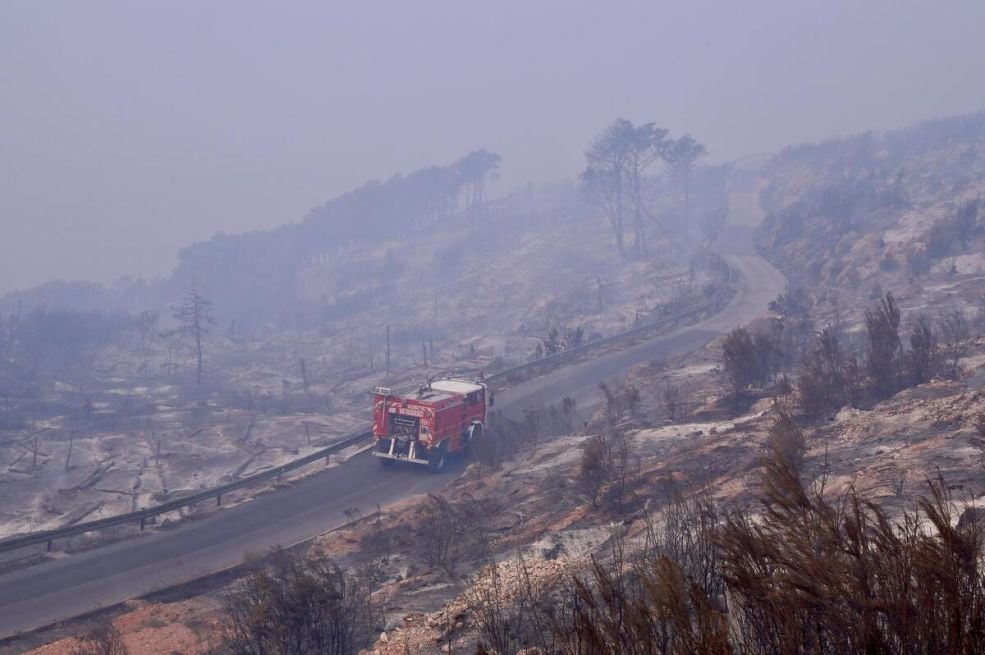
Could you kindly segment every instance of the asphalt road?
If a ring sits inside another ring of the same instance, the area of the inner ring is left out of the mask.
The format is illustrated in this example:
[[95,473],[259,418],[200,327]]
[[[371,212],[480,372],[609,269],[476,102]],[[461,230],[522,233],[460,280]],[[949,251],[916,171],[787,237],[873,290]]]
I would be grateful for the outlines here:
[[[0,576],[0,638],[49,624],[152,592],[239,564],[248,554],[263,552],[276,545],[291,545],[346,523],[345,510],[356,507],[365,512],[407,496],[438,488],[447,482],[447,476],[428,475],[423,469],[397,466],[383,469],[369,453],[362,453],[341,466],[308,476],[288,487],[194,521],[74,555],[64,555],[40,564]],[[758,316],[785,287],[784,277],[760,257],[736,254],[727,258],[739,277],[737,294],[721,312],[697,324],[618,351],[557,370],[497,394],[497,409],[511,416],[526,407],[555,402],[565,394],[576,399],[580,408],[590,407],[596,400],[599,380],[618,384],[631,366],[657,358],[664,358],[699,348],[713,338]]]

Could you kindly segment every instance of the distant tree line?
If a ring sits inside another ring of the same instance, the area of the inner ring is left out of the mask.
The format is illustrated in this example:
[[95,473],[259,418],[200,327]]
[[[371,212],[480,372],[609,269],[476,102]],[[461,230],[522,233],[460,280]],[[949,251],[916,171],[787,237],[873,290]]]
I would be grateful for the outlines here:
[[405,175],[397,175],[384,182],[374,181],[332,200],[311,212],[304,220],[272,230],[235,235],[222,234],[180,250],[178,266],[172,276],[172,286],[184,287],[194,277],[207,285],[212,295],[223,300],[222,318],[235,320],[242,329],[254,329],[265,322],[287,320],[295,310],[298,273],[312,262],[355,241],[387,241],[410,232],[428,229],[441,221],[459,217],[475,223],[487,206],[486,184],[497,176],[501,161],[500,155],[479,148],[447,166],[430,166]]
[[[299,314],[298,295],[299,272],[326,255],[332,255],[354,241],[393,241],[410,232],[428,230],[441,221],[456,220],[475,225],[489,206],[487,183],[497,178],[501,163],[501,156],[481,147],[447,165],[426,167],[382,181],[372,181],[311,211],[304,219],[272,230],[235,234],[218,233],[210,239],[190,245],[179,252],[177,266],[168,279],[124,278],[108,286],[87,282],[57,281],[0,296],[0,314],[14,314],[22,305],[26,312],[41,307],[74,309],[83,312],[95,309],[108,312],[166,306],[195,280],[208,287],[212,297],[222,299],[216,318],[240,331],[252,331],[273,323],[296,321]],[[345,312],[348,300],[344,298],[330,311]]]
[[[172,357],[181,350],[187,350],[195,358],[197,383],[202,383],[205,341],[214,320],[211,300],[204,297],[197,282],[192,282],[173,311],[175,328],[160,331],[160,315],[154,310],[135,312],[37,308],[24,313],[18,312],[5,316],[0,313],[0,366],[16,365],[27,371],[44,370],[61,373],[91,365],[102,350],[110,346],[127,347],[142,358],[137,371],[146,381],[150,376],[150,360],[155,343],[163,339]],[[169,365],[169,372],[173,372],[177,365],[172,361]]]
[[10,315],[29,312],[36,308],[43,307],[75,310],[83,312],[93,310],[106,312],[123,311],[152,306],[162,298],[167,296],[167,283],[159,278],[149,282],[141,278],[124,277],[109,285],[105,285],[88,281],[71,281],[55,280],[25,290],[13,291],[0,296],[0,314]]
[[122,312],[82,311],[71,309],[52,309],[41,307],[24,313],[14,313],[7,316],[0,315],[0,361],[19,364],[30,370],[39,369],[63,370],[87,364],[100,349],[108,345],[124,343],[137,328],[138,318]]

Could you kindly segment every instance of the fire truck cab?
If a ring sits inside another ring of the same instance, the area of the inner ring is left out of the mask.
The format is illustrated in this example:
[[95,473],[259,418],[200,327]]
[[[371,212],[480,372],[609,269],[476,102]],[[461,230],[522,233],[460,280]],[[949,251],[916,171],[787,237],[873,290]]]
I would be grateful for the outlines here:
[[449,455],[466,451],[482,433],[486,422],[487,407],[493,404],[492,393],[484,383],[457,379],[443,379],[432,381],[408,393],[395,392],[387,387],[377,387],[374,393],[373,420],[374,454],[385,466],[399,460],[425,465],[433,472],[442,471]]

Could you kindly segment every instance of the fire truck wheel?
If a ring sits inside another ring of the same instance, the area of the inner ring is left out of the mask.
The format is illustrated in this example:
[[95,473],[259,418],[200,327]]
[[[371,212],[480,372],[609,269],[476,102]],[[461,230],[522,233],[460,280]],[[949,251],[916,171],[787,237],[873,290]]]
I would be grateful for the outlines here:
[[428,470],[433,473],[439,473],[445,468],[446,455],[444,446],[443,445],[428,454]]
[[480,424],[476,424],[471,429],[464,446],[465,450],[471,449],[477,440],[481,440],[483,433],[483,426]]

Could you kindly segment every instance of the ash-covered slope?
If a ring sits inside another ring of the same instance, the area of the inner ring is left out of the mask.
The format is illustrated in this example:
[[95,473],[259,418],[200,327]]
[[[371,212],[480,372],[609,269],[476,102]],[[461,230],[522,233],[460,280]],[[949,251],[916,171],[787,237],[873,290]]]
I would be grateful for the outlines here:
[[929,286],[953,286],[968,276],[978,279],[985,270],[985,203],[978,202],[985,192],[985,111],[957,117],[932,120],[907,129],[832,140],[820,144],[789,147],[778,155],[764,168],[765,186],[760,199],[768,215],[757,235],[757,247],[789,276],[792,286],[811,290],[820,301],[837,295],[845,306],[859,305],[859,301],[887,290],[913,299]]

